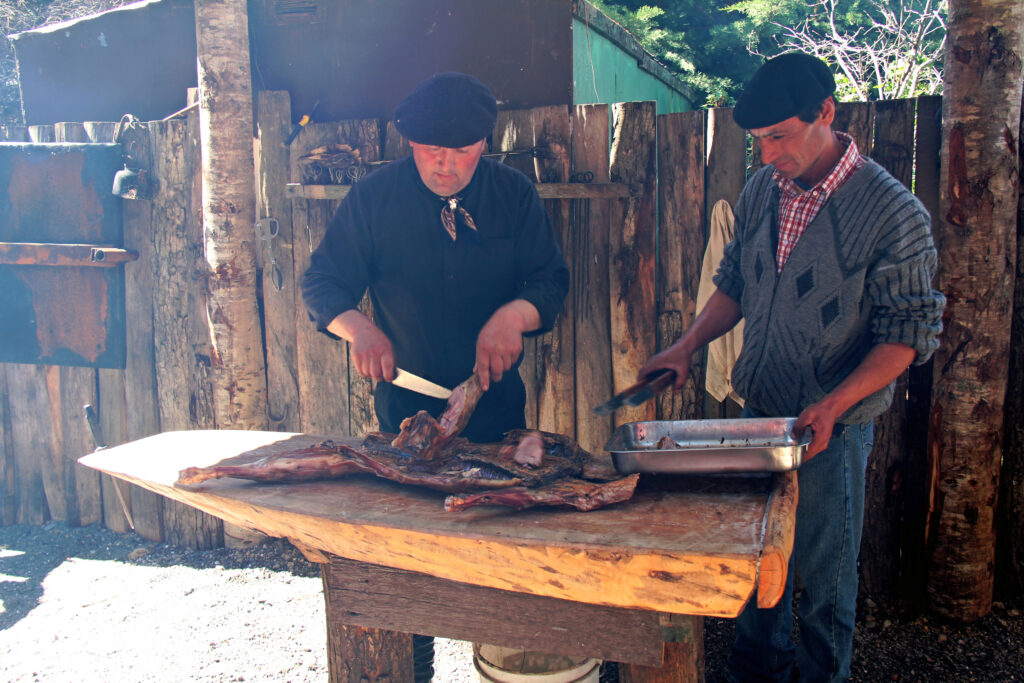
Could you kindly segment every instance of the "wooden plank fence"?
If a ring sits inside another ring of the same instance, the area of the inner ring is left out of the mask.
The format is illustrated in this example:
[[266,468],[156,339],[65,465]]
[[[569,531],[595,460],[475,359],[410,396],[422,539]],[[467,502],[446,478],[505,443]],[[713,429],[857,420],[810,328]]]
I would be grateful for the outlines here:
[[[492,153],[511,152],[504,160],[537,181],[572,273],[572,288],[553,332],[527,340],[521,371],[528,389],[527,425],[574,436],[585,448],[599,452],[616,424],[634,420],[719,417],[736,411],[709,399],[703,389],[704,358],[698,359],[685,389],[611,418],[592,415],[591,408],[631,382],[646,357],[671,343],[692,323],[711,206],[722,197],[734,203],[751,168],[759,167],[756,149],[748,164],[748,139],[725,108],[656,116],[652,102],[501,111],[492,141]],[[124,371],[8,365],[0,369],[0,523],[39,524],[51,518],[86,525],[100,519],[112,529],[126,530],[127,518],[111,481],[92,477],[72,461],[93,447],[80,412],[82,402],[98,405],[105,436],[112,444],[163,431],[213,425],[205,312],[195,113],[129,130],[123,141],[149,160],[160,189],[150,201],[124,201],[126,246],[140,252],[139,262],[125,266],[129,358]],[[391,123],[352,121],[309,124],[289,147],[283,143],[292,125],[287,93],[259,92],[256,145],[258,246],[268,377],[268,413],[273,430],[349,435],[376,429],[370,383],[352,370],[346,345],[315,332],[302,304],[298,283],[345,189],[303,186],[299,158],[321,144],[344,143],[358,149],[364,163],[397,158],[409,150]],[[922,596],[927,457],[924,449],[932,369],[927,365],[902,377],[893,408],[878,420],[875,448],[868,467],[868,500],[862,558],[863,592],[885,603]],[[939,98],[840,105],[836,127],[850,131],[862,148],[913,189],[934,215],[938,210]],[[137,532],[148,538],[206,548],[226,542],[221,522],[123,483],[123,496]],[[110,139],[111,124],[2,129],[8,139]]]

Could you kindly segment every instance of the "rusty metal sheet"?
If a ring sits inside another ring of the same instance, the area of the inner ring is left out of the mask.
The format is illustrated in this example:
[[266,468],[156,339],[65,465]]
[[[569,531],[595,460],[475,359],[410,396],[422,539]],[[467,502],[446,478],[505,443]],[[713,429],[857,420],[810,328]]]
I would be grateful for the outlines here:
[[[29,363],[99,367],[125,367],[124,268],[55,265],[38,258],[36,264],[0,263],[0,362]],[[0,143],[0,243],[50,244],[123,248],[121,200],[111,194],[113,176],[122,166],[121,146],[112,144],[40,144]]]

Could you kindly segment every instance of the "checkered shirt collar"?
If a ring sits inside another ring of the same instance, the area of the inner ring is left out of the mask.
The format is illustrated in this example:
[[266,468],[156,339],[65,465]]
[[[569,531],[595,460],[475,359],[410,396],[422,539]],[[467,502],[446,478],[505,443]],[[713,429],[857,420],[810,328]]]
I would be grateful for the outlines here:
[[811,188],[807,190],[802,189],[795,181],[784,176],[776,170],[773,174],[773,178],[782,192],[790,196],[796,196],[819,188],[824,197],[828,197],[849,178],[849,176],[861,166],[861,157],[856,143],[852,136],[844,132],[834,131],[840,141],[847,148],[839,161],[833,168],[828,175]]

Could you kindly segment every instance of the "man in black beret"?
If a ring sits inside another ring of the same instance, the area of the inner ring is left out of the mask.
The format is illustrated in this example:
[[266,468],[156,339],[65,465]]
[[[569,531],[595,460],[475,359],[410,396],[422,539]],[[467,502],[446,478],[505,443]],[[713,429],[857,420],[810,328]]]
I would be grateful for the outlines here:
[[[759,609],[754,595],[736,622],[737,639],[728,663],[728,678],[734,681],[789,681],[798,667],[800,681],[841,681],[849,678],[858,580],[856,567],[863,523],[865,470],[873,439],[873,420],[891,403],[895,380],[912,363],[923,364],[937,347],[945,298],[930,285],[937,264],[928,214],[912,193],[872,160],[860,155],[852,137],[832,129],[835,113],[834,80],[827,65],[810,55],[791,52],[764,63],[745,87],[734,109],[734,120],[756,139],[765,165],[746,184],[735,207],[735,238],[726,248],[714,281],[717,289],[695,321],[674,345],[651,358],[639,374],[666,367],[676,370],[678,388],[685,382],[693,354],[744,319],[743,346],[732,372],[733,389],[745,400],[745,417],[795,417],[794,434],[813,434],[798,474],[799,496],[794,543],[784,596],[773,608]],[[799,600],[800,644],[791,642],[793,581],[798,570],[805,588]]]
[[[348,341],[355,370],[375,381],[375,409],[382,431],[397,433],[402,420],[424,410],[439,416],[446,402],[393,386],[396,366],[451,389],[476,372],[485,391],[461,436],[477,442],[499,441],[507,430],[525,427],[525,389],[518,370],[525,336],[550,330],[568,292],[569,274],[544,207],[532,182],[519,171],[482,156],[496,121],[497,103],[490,90],[473,76],[453,72],[434,75],[415,88],[395,109],[395,125],[411,145],[412,155],[384,166],[354,185],[334,216],[302,280],[303,299],[319,331]],[[356,309],[366,290],[373,305],[373,321]]]

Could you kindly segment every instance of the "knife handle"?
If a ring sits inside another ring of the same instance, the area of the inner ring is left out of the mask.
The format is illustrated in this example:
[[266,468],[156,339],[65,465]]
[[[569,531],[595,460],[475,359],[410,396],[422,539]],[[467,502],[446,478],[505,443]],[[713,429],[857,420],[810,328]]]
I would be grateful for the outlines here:
[[639,382],[623,392],[624,398],[624,404],[633,407],[640,405],[667,388],[675,381],[676,375],[675,371],[665,368],[648,374]]

